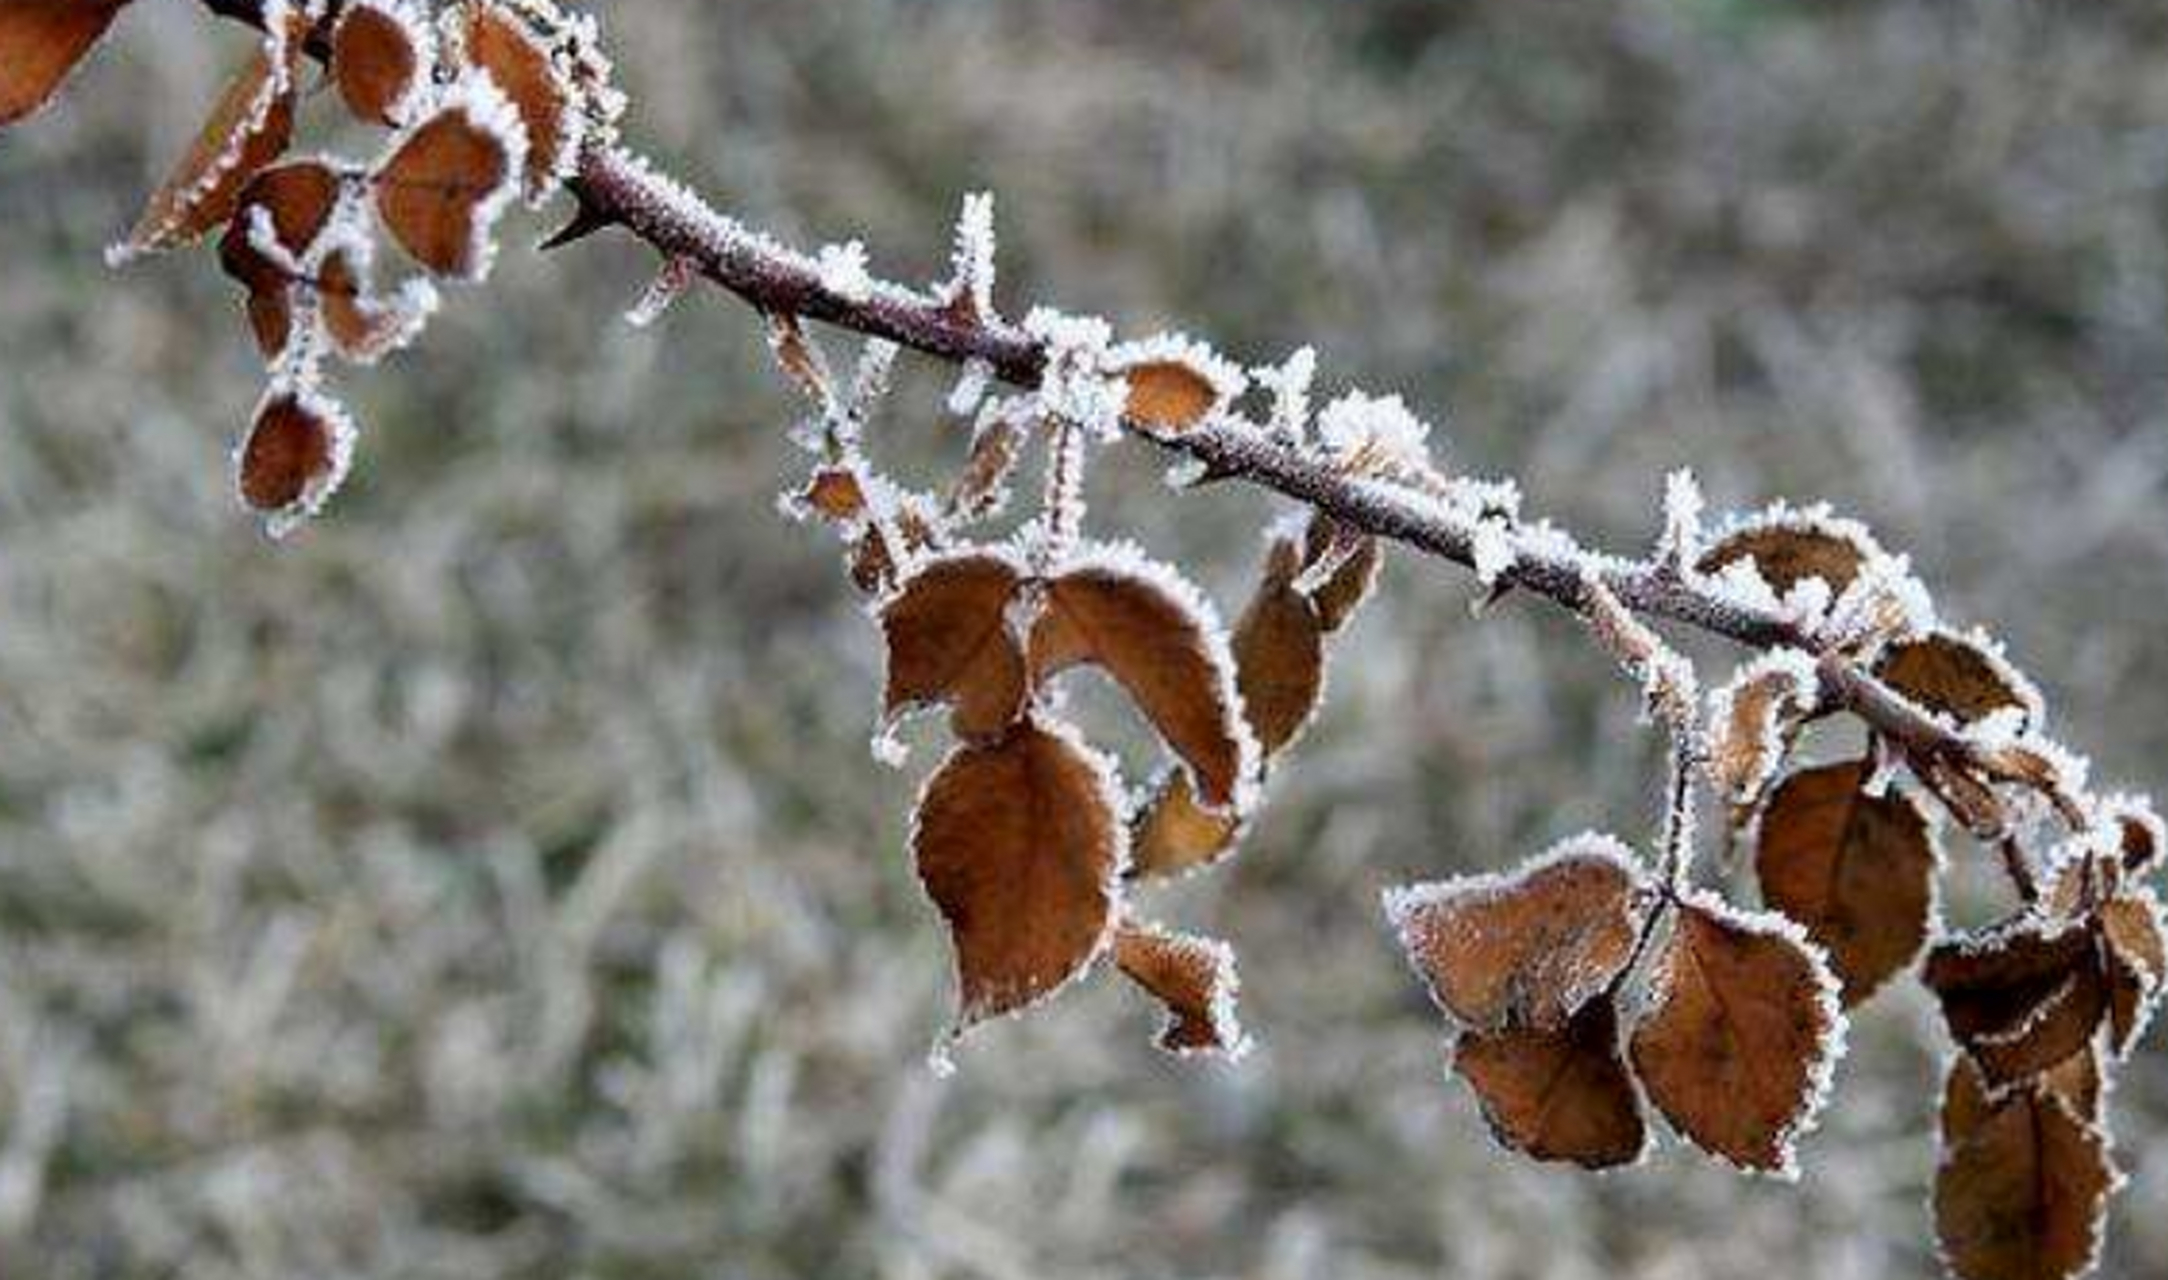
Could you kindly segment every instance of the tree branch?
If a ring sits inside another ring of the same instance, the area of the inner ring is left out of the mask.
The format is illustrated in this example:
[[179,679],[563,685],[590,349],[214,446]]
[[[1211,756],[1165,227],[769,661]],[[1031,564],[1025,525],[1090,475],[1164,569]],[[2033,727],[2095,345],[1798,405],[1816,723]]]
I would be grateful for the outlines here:
[[[846,294],[825,281],[817,261],[741,224],[630,150],[614,145],[590,147],[568,185],[580,211],[561,243],[607,227],[621,227],[653,248],[667,262],[683,262],[765,315],[809,318],[953,363],[979,362],[1012,387],[1037,389],[1044,375],[1048,352],[1031,334],[998,316],[979,316],[941,296],[884,282]],[[1979,770],[1984,759],[1977,745],[1815,640],[1791,619],[1711,589],[1662,561],[1634,561],[1596,554],[1559,535],[1518,541],[1514,566],[1499,582],[1579,613],[1586,610],[1591,575],[1631,611],[1714,634],[1752,649],[1799,648],[1818,657],[1824,705],[1847,710],[1912,756]],[[1165,449],[1194,458],[1211,478],[1244,481],[1283,495],[1356,529],[1464,567],[1476,566],[1476,526],[1422,492],[1350,473],[1244,422],[1221,419],[1174,436],[1138,431]],[[213,13],[261,28],[264,0],[200,0]]]

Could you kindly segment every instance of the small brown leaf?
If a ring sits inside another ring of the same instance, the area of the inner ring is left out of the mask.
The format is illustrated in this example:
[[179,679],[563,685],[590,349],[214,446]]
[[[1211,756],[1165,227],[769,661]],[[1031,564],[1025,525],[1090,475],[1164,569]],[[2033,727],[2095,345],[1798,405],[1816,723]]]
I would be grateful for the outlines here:
[[325,333],[340,358],[367,366],[408,345],[424,327],[436,304],[436,294],[426,282],[414,281],[396,294],[387,297],[373,293],[357,260],[357,252],[341,248],[327,255],[310,287],[315,295]]
[[271,532],[277,537],[321,508],[343,479],[350,461],[354,431],[351,421],[337,405],[307,390],[275,389],[259,408],[248,436],[237,457],[237,487],[247,506],[266,517]]
[[1029,665],[1034,686],[1071,667],[1087,663],[1100,667],[1121,685],[1192,774],[1198,796],[1210,809],[1244,808],[1257,771],[1257,746],[1241,714],[1231,652],[1208,603],[1178,574],[1122,549],[1077,557],[1044,584],[1045,606],[1029,634]]
[[1085,968],[1107,944],[1113,925],[1125,842],[1114,799],[1112,766],[1062,728],[1026,722],[995,743],[961,745],[928,782],[919,804],[911,843],[922,883],[951,928],[959,985],[958,1029],[1023,1009],[1056,991]]
[[1222,942],[1168,931],[1132,922],[1118,927],[1113,949],[1118,969],[1163,1004],[1168,1015],[1156,1042],[1164,1050],[1175,1055],[1218,1054],[1232,1059],[1241,1057],[1250,1047],[1235,1015],[1239,985],[1233,951]]
[[1453,1069],[1476,1091],[1493,1134],[1501,1144],[1538,1160],[1570,1162],[1594,1171],[1633,1163],[1648,1145],[1638,1090],[1629,1076],[1620,1046],[1616,1008],[1610,999],[1592,999],[1562,1027],[1549,1030],[1524,1027],[1464,1032],[1454,1052]]
[[1737,809],[1746,810],[1758,803],[1786,757],[1800,722],[1812,708],[1817,689],[1811,660],[1793,650],[1743,667],[1713,700],[1708,733],[1708,767],[1718,791]]
[[1970,1123],[1970,1136],[1947,1151],[1937,1174],[1934,1196],[1937,1231],[1947,1263],[1961,1280],[2064,1280],[2088,1270],[2096,1257],[2108,1198],[2119,1184],[2101,1131],[2079,1119],[2057,1096],[2043,1088],[2029,1086],[2016,1089]]
[[486,274],[492,255],[491,238],[495,222],[516,194],[516,178],[527,147],[513,109],[487,78],[471,75],[457,84],[440,107],[399,136],[374,176],[377,210],[395,240],[417,261],[439,276],[473,280]]
[[845,524],[858,520],[866,513],[867,505],[864,489],[855,471],[848,467],[823,467],[814,474],[797,500],[805,509],[832,523]]
[[1201,424],[1220,404],[1223,394],[1211,378],[1203,371],[1184,361],[1169,359],[1138,364],[1122,371],[1128,388],[1124,417],[1147,428],[1167,434],[1178,434]]
[[2104,818],[2113,823],[2118,834],[2125,876],[2134,880],[2149,873],[2160,861],[2164,847],[2168,845],[2160,819],[2148,804],[2125,797],[2116,797],[2105,806]]
[[1005,500],[1005,486],[1021,451],[1025,424],[1016,417],[1004,415],[986,419],[975,433],[964,469],[951,487],[946,504],[950,517],[967,520],[985,519],[997,514]]
[[1022,715],[1027,692],[1023,649],[1011,614],[1023,577],[1013,561],[991,552],[971,551],[934,559],[921,566],[879,611],[889,659],[883,715],[892,722],[915,708],[947,703],[953,706],[953,728],[966,739],[1000,736]]
[[1638,933],[1634,902],[1641,875],[1629,851],[1608,837],[1586,835],[1570,839],[1510,876],[1481,876],[1400,889],[1388,895],[1385,908],[1405,952],[1441,1009],[1480,1031],[1515,1025],[1557,1030],[1585,1003],[1606,990],[1631,959]]
[[1873,797],[1864,790],[1872,767],[1865,762],[1837,764],[1795,773],[1776,790],[1761,821],[1756,865],[1765,904],[1805,927],[1811,940],[1827,952],[1832,967],[1842,980],[1847,1008],[1863,1001],[1917,958],[1928,936],[1939,859],[1926,816],[1914,800],[1898,792]]
[[1683,904],[1657,962],[1656,1006],[1631,1033],[1630,1059],[1650,1098],[1679,1131],[1702,1148],[1744,1169],[1786,1174],[1795,1170],[1797,1137],[1815,1120],[1841,1041],[1842,1020],[1835,979],[1814,951],[1781,916],[1749,917],[1729,910],[1711,898]]
[[[314,250],[332,219],[342,192],[342,176],[329,165],[318,160],[275,165],[260,172],[243,190],[234,215],[220,241],[219,256],[223,272],[249,290],[247,313],[261,353],[269,360],[284,352],[292,331],[293,307],[291,295],[296,265]],[[268,233],[286,260],[278,262],[254,241],[258,212],[269,220]]]
[[525,156],[524,182],[528,200],[538,204],[558,186],[583,136],[577,91],[552,63],[548,39],[510,6],[495,0],[465,0],[464,53],[470,64],[484,70],[515,107],[529,144]]
[[2022,919],[2001,928],[1944,942],[1930,952],[1921,980],[1939,997],[1952,1036],[1980,1063],[1991,1085],[1997,1088],[2055,1066],[2087,1047],[2105,1011],[2107,996],[2094,940],[2087,930]]
[[[1993,1116],[1998,1100],[2007,1099],[2007,1091],[1999,1097],[1992,1091],[1976,1062],[1969,1055],[1958,1054],[1950,1061],[1941,1118],[1943,1146],[1949,1150],[1970,1139]],[[2081,1120],[2089,1124],[2099,1122],[2103,1097],[2103,1077],[2097,1053],[2089,1049],[2014,1089],[2039,1088],[2061,1100]]]
[[1208,811],[1197,803],[1188,772],[1180,768],[1169,768],[1151,791],[1149,799],[1132,821],[1132,860],[1129,873],[1135,878],[1154,879],[1183,875],[1216,864],[1234,851],[1241,829],[1241,820],[1231,813]]
[[131,0],[8,0],[0,5],[0,129],[12,124],[43,107],[82,58],[96,45],[115,17]]
[[1247,720],[1266,758],[1273,757],[1297,738],[1318,707],[1324,682],[1324,630],[1312,601],[1293,588],[1302,569],[1301,548],[1292,538],[1279,538],[1270,547],[1264,576],[1235,630],[1232,646],[1239,690]]
[[285,151],[292,138],[294,115],[294,52],[285,41],[267,35],[233,76],[189,150],[153,196],[130,235],[110,256],[118,262],[192,243],[231,219],[250,180]]
[[1323,570],[1323,578],[1308,592],[1324,630],[1329,634],[1341,630],[1366,601],[1374,589],[1384,554],[1377,539],[1320,513],[1313,515],[1305,530],[1305,578]]
[[1781,597],[1808,578],[1820,578],[1834,596],[1843,594],[1867,564],[1882,554],[1866,531],[1855,524],[1812,513],[1783,511],[1753,520],[1713,543],[1702,555],[1696,567],[1701,574],[1715,575],[1737,562],[1752,561],[1764,581]]
[[397,124],[408,118],[418,92],[428,83],[426,73],[433,50],[426,21],[412,9],[409,0],[347,0],[332,31],[331,73],[344,103],[356,118],[370,123]]
[[1878,678],[1915,703],[1963,723],[1974,723],[1997,711],[2016,710],[2022,714],[2021,728],[2037,727],[2044,709],[2036,687],[1984,640],[1940,631],[1891,646],[1875,667]]
[[2164,979],[2168,979],[2168,945],[2165,945],[2159,903],[2150,892],[2141,891],[2114,898],[2101,907],[2099,921],[2108,990],[2111,1046],[2118,1056],[2126,1056],[2143,1034],[2158,1003]]

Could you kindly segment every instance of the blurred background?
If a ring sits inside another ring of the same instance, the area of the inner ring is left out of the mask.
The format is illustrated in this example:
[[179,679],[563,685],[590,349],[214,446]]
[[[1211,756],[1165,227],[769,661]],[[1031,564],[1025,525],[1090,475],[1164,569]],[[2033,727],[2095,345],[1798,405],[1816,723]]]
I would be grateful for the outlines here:
[[[340,385],[366,426],[358,473],[323,524],[273,546],[235,506],[225,458],[260,388],[235,293],[204,254],[108,274],[99,258],[179,149],[247,37],[177,0],[142,0],[58,107],[0,141],[0,1169],[0,1274],[30,1278],[988,1277],[1911,1277],[1935,1274],[1926,1203],[1941,1033],[1916,989],[1892,989],[1864,1011],[1799,1187],[1738,1179],[1671,1143],[1642,1170],[1598,1179],[1501,1156],[1443,1063],[1443,1031],[1380,924],[1382,886],[1508,863],[1589,825],[1647,839],[1660,766],[1628,690],[1570,627],[1521,602],[1475,622],[1462,574],[1400,558],[1339,654],[1330,705],[1237,862],[1151,898],[1155,915],[1235,942],[1260,1051],[1237,1068],[1172,1064],[1148,1047],[1157,1013],[1106,975],[972,1041],[947,1081],[924,1065],[949,1003],[946,942],[903,854],[907,803],[943,747],[928,725],[902,773],[869,756],[879,654],[826,535],[779,519],[791,403],[746,312],[703,295],[645,335],[618,323],[651,265],[628,243],[505,257],[487,290],[458,292],[420,349]],[[2042,3],[1054,0],[646,0],[601,8],[636,106],[627,133],[743,216],[807,244],[861,236],[886,275],[936,273],[963,192],[1000,193],[1004,306],[1106,310],[1136,333],[1178,324],[1260,362],[1315,342],[1328,382],[1407,392],[1457,468],[1521,476],[1530,507],[1624,550],[1651,538],[1664,472],[1691,462],[1721,505],[1825,497],[1913,554],[1953,617],[1994,622],[2111,783],[2168,783],[2168,13],[2149,0]],[[1233,611],[1274,503],[1227,491],[1176,499],[1134,450],[1098,473],[1094,517],[1190,567]],[[2130,1185],[2112,1216],[2107,1275],[2168,1277],[2168,1054],[2150,1046],[2112,1099]],[[931,480],[962,447],[938,371],[911,367],[878,435],[899,473]],[[1949,914],[1979,920],[1995,905],[1960,849]]]

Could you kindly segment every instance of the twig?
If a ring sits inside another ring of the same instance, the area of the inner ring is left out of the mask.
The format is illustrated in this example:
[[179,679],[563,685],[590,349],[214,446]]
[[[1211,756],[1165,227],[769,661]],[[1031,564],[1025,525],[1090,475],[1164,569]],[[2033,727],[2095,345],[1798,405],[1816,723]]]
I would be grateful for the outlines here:
[[[680,182],[625,148],[591,146],[567,187],[579,206],[572,239],[605,227],[621,227],[653,248],[666,262],[681,262],[767,316],[812,319],[956,364],[978,361],[1009,385],[1036,390],[1044,375],[1048,352],[1021,327],[937,296],[882,282],[845,294],[830,286],[813,260],[737,223]],[[1757,650],[1797,648],[1819,656],[1823,701],[1848,710],[1919,758],[1979,768],[1980,750],[1959,732],[1924,714],[1880,681],[1820,645],[1791,619],[1712,591],[1670,565],[1597,556],[1562,536],[1518,548],[1517,560],[1502,583],[1582,613],[1591,575],[1631,612],[1694,628]],[[1413,490],[1346,473],[1251,424],[1221,419],[1172,437],[1145,434],[1161,446],[1199,461],[1208,477],[1256,484],[1326,514],[1342,524],[1471,569],[1476,566],[1476,526]],[[200,0],[213,13],[261,28],[263,0]]]

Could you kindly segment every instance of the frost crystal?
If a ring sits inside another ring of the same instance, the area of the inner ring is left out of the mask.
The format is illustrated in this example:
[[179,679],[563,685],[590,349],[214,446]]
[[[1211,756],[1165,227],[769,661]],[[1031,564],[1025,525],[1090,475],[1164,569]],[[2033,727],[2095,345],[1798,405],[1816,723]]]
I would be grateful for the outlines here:
[[1518,558],[1511,525],[1502,519],[1489,518],[1478,521],[1474,527],[1472,545],[1475,575],[1485,588],[1494,588],[1517,563]]
[[965,361],[947,400],[948,413],[958,417],[968,417],[977,412],[984,401],[995,374],[993,366],[987,361],[974,358]]
[[1295,350],[1281,366],[1253,370],[1253,380],[1271,394],[1272,404],[1267,430],[1273,437],[1288,445],[1300,445],[1308,433],[1311,413],[1311,393],[1318,361],[1314,347],[1305,346]]
[[996,280],[996,256],[995,205],[992,193],[980,192],[965,197],[955,231],[951,279],[946,295],[946,301],[967,306],[973,316],[983,320],[994,316],[993,293]]
[[634,306],[625,315],[626,324],[636,329],[647,329],[660,320],[670,308],[699,278],[700,265],[692,258],[676,257],[666,260]]
[[818,272],[822,287],[851,303],[861,303],[871,294],[872,284],[865,247],[861,241],[852,240],[843,244],[825,246],[819,251]]
[[1427,473],[1430,469],[1428,442],[1430,428],[1410,411],[1398,395],[1378,399],[1354,390],[1329,403],[1318,418],[1320,441],[1343,464],[1359,470],[1367,463],[1382,463],[1385,469]]
[[1657,548],[1657,563],[1678,567],[1692,566],[1701,556],[1703,538],[1702,520],[1705,508],[1705,501],[1697,478],[1690,468],[1673,471],[1667,478],[1663,505],[1664,525]]
[[1025,320],[1025,332],[1045,345],[1046,367],[1038,397],[1046,414],[1078,426],[1095,439],[1116,439],[1127,400],[1126,381],[1109,373],[1110,325],[1096,317],[1075,317],[1044,307],[1035,309]]

